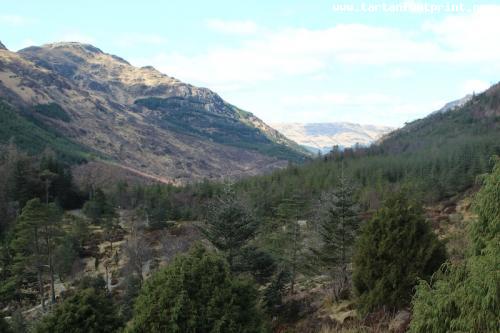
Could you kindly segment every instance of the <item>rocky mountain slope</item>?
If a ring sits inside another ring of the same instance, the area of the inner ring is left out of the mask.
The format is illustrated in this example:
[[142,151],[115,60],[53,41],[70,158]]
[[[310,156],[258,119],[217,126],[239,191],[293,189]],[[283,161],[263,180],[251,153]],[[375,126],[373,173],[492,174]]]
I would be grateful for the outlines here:
[[327,153],[331,150],[332,146],[337,145],[343,147],[350,147],[359,144],[365,146],[370,144],[394,129],[386,126],[364,125],[341,122],[334,123],[280,123],[272,124],[273,127],[286,136],[314,152],[319,151],[323,153]]
[[[4,110],[14,111],[25,120],[80,147],[84,159],[95,158],[120,165],[130,170],[178,183],[204,178],[235,177],[255,174],[284,166],[290,161],[303,161],[306,157],[306,151],[298,145],[270,127],[250,113],[241,110],[225,101],[218,95],[208,89],[195,87],[159,72],[152,67],[136,68],[121,58],[103,52],[94,46],[77,43],[55,43],[11,52],[0,46],[0,99]],[[36,142],[28,142],[29,147],[40,148],[51,145],[49,141],[43,139]],[[24,132],[14,136],[24,136]],[[68,154],[76,152],[72,148]]]
[[464,105],[473,98],[473,94],[469,94],[461,98],[447,103],[440,109],[434,112],[435,113],[441,113],[451,111],[461,107]]

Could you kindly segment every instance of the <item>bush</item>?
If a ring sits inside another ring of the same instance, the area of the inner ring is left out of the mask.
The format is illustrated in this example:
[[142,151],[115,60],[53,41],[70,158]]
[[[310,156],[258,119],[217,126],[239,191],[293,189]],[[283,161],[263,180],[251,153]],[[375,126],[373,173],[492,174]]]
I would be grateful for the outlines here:
[[121,321],[111,300],[104,292],[91,288],[87,288],[79,291],[59,305],[49,314],[43,318],[35,327],[35,332],[38,333],[101,333],[115,332],[119,330],[121,326]]
[[172,264],[158,272],[146,281],[135,304],[133,320],[127,332],[222,332],[261,332],[263,323],[261,314],[257,306],[257,290],[248,282],[231,277],[227,262],[217,255],[207,252],[200,247],[195,247],[189,254],[177,257]]
[[353,262],[354,266],[353,279],[354,286],[359,297],[359,309],[362,314],[384,307],[388,310],[394,310],[409,304],[413,289],[417,282],[417,278],[428,279],[439,267],[445,259],[445,247],[437,238],[423,218],[422,209],[407,199],[401,192],[386,201],[383,207],[377,211],[371,220],[363,226],[356,247]]

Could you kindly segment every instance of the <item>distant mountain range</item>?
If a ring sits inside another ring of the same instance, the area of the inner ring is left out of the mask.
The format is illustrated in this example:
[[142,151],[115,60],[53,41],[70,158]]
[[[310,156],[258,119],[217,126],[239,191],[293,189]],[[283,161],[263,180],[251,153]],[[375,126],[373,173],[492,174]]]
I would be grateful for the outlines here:
[[13,139],[18,146],[35,153],[49,147],[71,160],[84,161],[92,160],[167,182],[182,183],[205,178],[238,177],[252,175],[286,166],[289,161],[300,162],[307,159],[309,152],[266,124],[254,115],[228,103],[211,90],[190,85],[162,73],[151,67],[136,68],[122,58],[106,53],[91,45],[76,43],[58,43],[29,47],[13,53],[0,43],[0,144]]
[[344,148],[353,146],[357,144],[366,146],[377,140],[394,129],[394,128],[386,126],[365,125],[343,122],[334,122],[332,123],[274,123],[270,125],[292,140],[300,144],[312,152],[328,153],[333,146],[337,145]]

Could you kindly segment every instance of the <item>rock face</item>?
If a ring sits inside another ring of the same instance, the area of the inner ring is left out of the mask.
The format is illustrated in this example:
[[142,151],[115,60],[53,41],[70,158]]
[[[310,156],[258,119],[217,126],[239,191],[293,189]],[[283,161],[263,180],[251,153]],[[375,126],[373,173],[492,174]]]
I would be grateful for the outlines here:
[[337,122],[339,123],[282,123],[272,124],[272,126],[289,138],[293,140],[314,152],[319,151],[323,153],[328,153],[334,145],[345,147],[350,147],[359,144],[365,146],[370,144],[394,129],[384,126],[365,125]]
[[0,41],[0,50],[7,50],[6,46]]
[[[159,72],[152,67],[136,68],[121,58],[106,53],[91,45],[76,43],[57,43],[36,47],[28,47],[16,53],[0,49],[0,98],[19,109],[32,110],[32,115],[63,135],[84,146],[92,149],[114,163],[132,170],[180,183],[203,178],[236,177],[255,174],[286,165],[289,160],[298,161],[306,158],[305,150],[252,115],[226,102],[218,95],[208,89],[195,87]],[[47,109],[53,110],[49,112],[36,112]]]

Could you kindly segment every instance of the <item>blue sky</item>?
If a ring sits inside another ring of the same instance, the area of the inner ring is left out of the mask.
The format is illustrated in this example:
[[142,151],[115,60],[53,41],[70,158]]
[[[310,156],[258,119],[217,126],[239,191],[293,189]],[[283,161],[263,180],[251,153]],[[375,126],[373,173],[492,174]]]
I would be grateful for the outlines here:
[[93,44],[106,52],[118,55],[139,66],[152,65],[167,74],[193,84],[210,88],[217,92],[227,101],[251,112],[268,122],[310,122],[347,121],[359,123],[399,126],[408,121],[422,117],[449,101],[474,91],[479,92],[500,79],[500,2],[452,1],[253,1],[34,1],[3,1],[0,10],[0,39],[10,50],[57,41],[79,41]]

